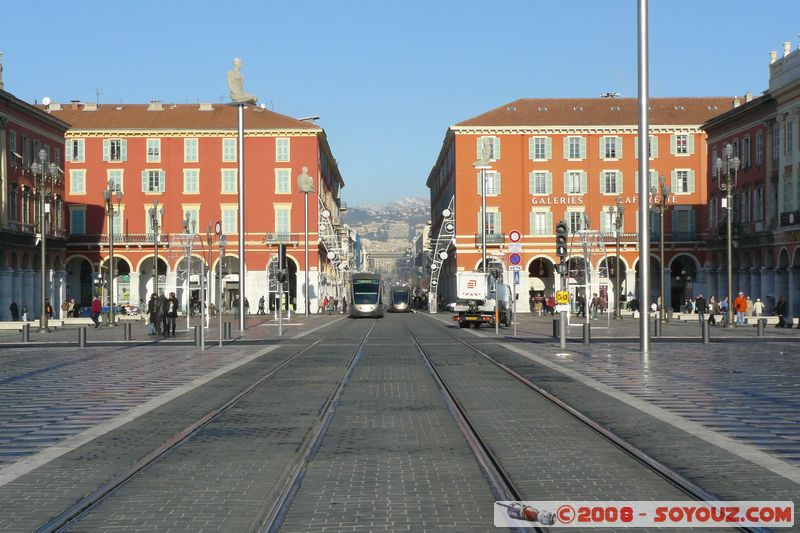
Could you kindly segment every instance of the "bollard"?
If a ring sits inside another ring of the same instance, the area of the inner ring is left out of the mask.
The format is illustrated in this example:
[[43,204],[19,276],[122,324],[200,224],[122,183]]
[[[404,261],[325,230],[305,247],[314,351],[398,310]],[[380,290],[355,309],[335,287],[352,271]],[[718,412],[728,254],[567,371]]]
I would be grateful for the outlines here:
[[22,342],[26,343],[30,342],[30,325],[29,323],[25,323],[22,327]]
[[654,332],[653,336],[656,337],[661,337],[661,329],[662,324],[660,318],[656,317],[655,322]]
[[195,325],[193,326],[194,332],[194,342],[196,347],[199,347],[201,338],[200,335],[200,328],[203,327],[199,325]]
[[127,322],[126,321],[123,325],[124,340],[128,341],[132,340],[132,327],[131,323]]
[[757,322],[757,337],[763,337],[764,335],[764,329],[766,321],[765,319],[758,319]]
[[591,324],[587,322],[582,325],[583,335],[583,344],[588,346],[591,342]]
[[710,342],[710,329],[709,324],[707,321],[703,321],[702,326],[702,336],[703,344],[709,344]]
[[87,333],[86,328],[87,327],[83,326],[79,328],[79,338],[78,340],[80,349],[81,348],[85,348],[87,343],[86,338]]
[[231,321],[225,322],[224,327],[225,325],[224,332],[224,339],[229,341],[232,337],[231,329],[231,322],[229,322]]
[[558,318],[554,318],[556,319],[553,319],[553,337],[555,338],[559,338],[559,329],[560,321]]

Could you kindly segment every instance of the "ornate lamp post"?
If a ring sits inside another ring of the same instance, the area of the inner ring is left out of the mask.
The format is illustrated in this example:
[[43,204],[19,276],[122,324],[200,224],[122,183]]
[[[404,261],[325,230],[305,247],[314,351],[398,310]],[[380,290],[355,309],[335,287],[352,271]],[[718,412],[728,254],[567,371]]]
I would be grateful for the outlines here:
[[183,221],[183,227],[185,235],[185,246],[187,254],[186,292],[186,307],[187,331],[191,331],[191,326],[190,322],[191,312],[190,283],[191,269],[192,249],[193,245],[196,221],[191,219],[189,213],[187,212]]
[[47,165],[48,154],[46,150],[42,149],[38,153],[40,163],[35,162],[31,163],[30,169],[37,181],[39,193],[39,230],[41,237],[41,265],[40,318],[39,331],[49,331],[46,307],[47,298],[46,251],[47,217],[50,213],[50,205],[48,199],[47,188],[48,184],[52,187],[59,183],[58,169],[55,163],[51,162]]
[[716,171],[717,183],[720,190],[726,193],[724,207],[727,211],[726,217],[727,221],[727,281],[728,297],[727,322],[726,326],[730,326],[733,322],[733,291],[732,268],[732,242],[733,192],[737,185],[738,171],[740,164],[740,160],[737,156],[733,156],[733,146],[729,143],[725,145],[723,152],[725,159],[718,157],[714,163]]
[[487,273],[486,255],[487,253],[486,242],[486,175],[485,171],[491,168],[489,164],[491,157],[491,139],[483,139],[482,149],[479,159],[473,163],[473,167],[480,171],[481,187],[481,248],[482,252],[481,272]]
[[[650,208],[659,213],[659,217],[660,231],[659,235],[660,257],[660,294],[659,317],[662,323],[669,320],[665,316],[665,276],[664,278],[665,268],[664,262],[665,258],[664,245],[665,240],[664,229],[664,214],[669,207],[668,202],[671,192],[671,188],[665,184],[665,180],[664,176],[659,176],[659,186],[651,186],[650,191],[650,196],[652,204]],[[645,306],[648,302],[644,302]]]
[[109,307],[109,327],[115,327],[114,302],[114,287],[115,271],[114,248],[114,226],[113,222],[114,216],[114,205],[113,200],[116,195],[117,210],[119,209],[123,196],[122,191],[117,188],[115,181],[109,178],[107,190],[102,191],[108,217],[109,239],[109,297],[108,301]]
[[614,319],[622,319],[620,311],[620,235],[623,224],[624,206],[620,197],[616,197],[616,205],[614,223],[616,242],[616,253],[615,276],[615,310]]
[[297,179],[298,185],[298,189],[304,193],[304,199],[305,203],[304,212],[305,221],[304,230],[305,239],[304,254],[304,263],[305,267],[304,280],[304,301],[305,317],[309,317],[309,254],[308,231],[308,193],[314,192],[313,179],[307,172],[307,167],[303,166],[300,174]]
[[164,209],[162,205],[159,209],[159,203],[156,198],[153,202],[152,206],[149,210],[149,214],[153,233],[154,251],[155,254],[153,267],[154,287],[154,292],[158,298],[158,251],[159,229],[159,222],[163,217]]

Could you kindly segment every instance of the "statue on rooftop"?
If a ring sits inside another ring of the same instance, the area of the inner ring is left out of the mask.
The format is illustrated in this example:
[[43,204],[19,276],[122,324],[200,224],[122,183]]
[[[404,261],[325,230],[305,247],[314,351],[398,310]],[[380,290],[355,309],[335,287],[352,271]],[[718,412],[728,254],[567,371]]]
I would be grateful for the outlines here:
[[228,71],[227,78],[228,87],[230,92],[231,102],[238,104],[255,104],[257,100],[257,96],[248,93],[244,91],[243,82],[243,77],[241,73],[241,59],[237,57],[233,61],[233,68]]

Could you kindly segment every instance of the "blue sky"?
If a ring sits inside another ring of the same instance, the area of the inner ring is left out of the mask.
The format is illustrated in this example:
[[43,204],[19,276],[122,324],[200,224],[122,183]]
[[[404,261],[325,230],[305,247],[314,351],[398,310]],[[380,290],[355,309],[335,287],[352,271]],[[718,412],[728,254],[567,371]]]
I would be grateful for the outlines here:
[[[405,196],[427,196],[426,181],[448,126],[521,97],[595,97],[608,90],[636,98],[636,0],[511,1],[353,0],[240,1],[236,2],[181,1],[55,2],[43,0],[34,3],[4,2],[0,35],[5,89],[29,103],[48,95],[54,102],[95,101],[99,89],[99,103],[138,103],[156,99],[176,103],[226,100],[226,73],[234,56],[242,57],[246,89],[275,111],[297,117],[319,115],[346,183],[342,198],[350,205],[385,202]],[[797,49],[800,30],[800,1],[790,0],[650,0],[650,79],[652,96],[713,96],[763,92],[768,86],[769,50],[781,52],[784,40]]]

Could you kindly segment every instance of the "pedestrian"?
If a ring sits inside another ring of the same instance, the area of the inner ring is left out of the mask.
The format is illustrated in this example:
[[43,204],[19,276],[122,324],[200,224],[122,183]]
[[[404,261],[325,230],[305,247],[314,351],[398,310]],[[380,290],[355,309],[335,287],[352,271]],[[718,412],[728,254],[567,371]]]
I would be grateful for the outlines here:
[[28,315],[27,305],[25,301],[23,301],[22,306],[22,321],[23,321],[27,322],[28,318],[27,313]]
[[747,306],[746,315],[748,318],[753,317],[753,310],[754,302],[752,301],[750,296],[746,297]]
[[240,302],[238,294],[234,297],[234,299],[232,305],[234,312],[236,314],[237,320],[239,317],[239,304]]
[[263,295],[259,298],[258,305],[257,315],[265,315],[265,299]]
[[600,306],[600,300],[597,293],[593,293],[593,296],[591,302],[591,313],[592,319],[597,320],[598,318],[598,313]]
[[699,294],[695,301],[695,307],[697,310],[701,327],[705,319],[704,317],[707,307],[706,301],[702,294]]
[[158,329],[157,322],[157,297],[155,293],[153,293],[148,303],[148,307],[147,309],[150,328],[149,336],[150,335],[152,336],[157,334]]
[[326,296],[323,301],[322,307],[323,311],[327,313],[329,302],[329,300],[327,296]]
[[757,317],[761,317],[764,311],[764,305],[760,298],[756,298],[756,300],[754,304],[753,305],[753,314]]
[[9,309],[11,313],[12,321],[19,321],[20,318],[19,311],[17,303],[13,300],[12,299],[12,303],[10,305]]
[[343,296],[342,299],[342,313],[345,314],[347,313],[347,302],[346,297]]
[[160,327],[159,334],[164,336],[168,336],[168,319],[167,315],[169,304],[168,298],[162,293],[159,297],[157,303],[157,314],[158,326]]
[[708,307],[709,312],[708,323],[711,325],[716,325],[716,315],[719,314],[719,306],[716,300],[715,296],[711,296]]
[[63,318],[68,317],[71,315],[70,310],[70,304],[69,300],[65,300],[61,305],[60,307],[61,311],[61,317]]
[[102,311],[102,305],[98,297],[94,296],[91,306],[91,318],[95,325],[96,329],[100,327],[99,317]]
[[734,308],[736,312],[737,319],[736,320],[736,326],[739,327],[744,325],[745,315],[747,311],[747,301],[745,297],[743,292],[740,291],[734,301]]
[[53,308],[48,298],[45,303],[45,312],[48,318],[51,319],[53,318]]
[[658,310],[658,305],[655,300],[653,300],[650,306],[651,313],[652,312],[657,312]]
[[780,296],[776,304],[774,309],[774,313],[778,316],[779,322],[775,327],[784,328],[786,327],[785,316],[787,309],[787,305],[785,300],[783,296]]
[[249,302],[247,297],[245,297],[244,300],[244,306],[245,316],[248,316],[250,313],[250,307]]
[[176,319],[177,319],[179,303],[174,292],[171,292],[168,300],[167,317],[167,327],[165,332],[165,336],[169,336],[171,334],[174,338],[176,329]]
[[75,318],[78,318],[80,315],[80,306],[76,303],[74,298],[73,297],[70,301],[70,311],[71,315]]
[[727,296],[722,299],[719,305],[722,316],[720,325],[723,327],[727,327],[729,325],[728,308],[729,305]]

